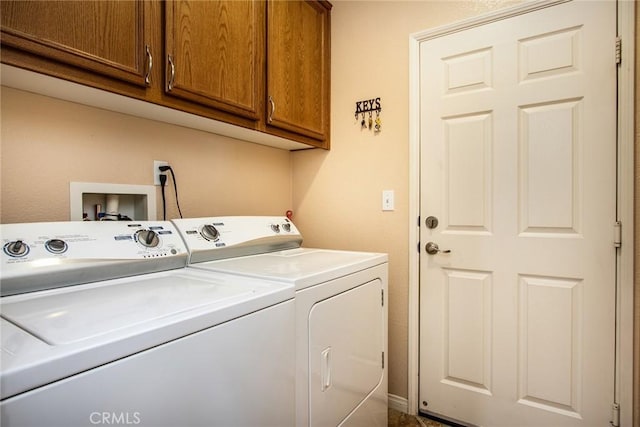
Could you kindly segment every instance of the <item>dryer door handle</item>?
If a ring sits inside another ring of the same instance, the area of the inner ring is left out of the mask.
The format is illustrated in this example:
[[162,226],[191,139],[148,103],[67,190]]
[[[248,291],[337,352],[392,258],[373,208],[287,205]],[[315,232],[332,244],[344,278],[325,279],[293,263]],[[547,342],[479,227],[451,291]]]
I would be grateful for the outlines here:
[[321,356],[321,382],[322,392],[326,391],[331,385],[331,346],[322,351]]

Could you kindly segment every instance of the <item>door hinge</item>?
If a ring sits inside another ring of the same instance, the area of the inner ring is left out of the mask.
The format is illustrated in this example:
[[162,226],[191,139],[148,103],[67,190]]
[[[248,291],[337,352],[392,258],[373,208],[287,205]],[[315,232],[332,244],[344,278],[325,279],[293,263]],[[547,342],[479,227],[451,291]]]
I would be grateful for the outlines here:
[[614,247],[619,248],[621,247],[621,237],[621,222],[617,220],[614,224]]
[[382,352],[382,369],[384,369],[385,363],[385,359],[384,355],[385,356],[384,352]]
[[616,40],[615,54],[616,60],[616,65],[620,65],[622,61],[622,39],[619,37],[617,37]]
[[613,403],[612,408],[612,420],[609,424],[613,427],[619,427],[620,408],[618,403]]
[[417,218],[417,226],[420,227],[421,223],[421,221],[420,223],[421,218],[419,215]]
[[418,242],[417,247],[417,251],[420,255],[420,250],[421,246],[420,242]]
[[384,289],[382,289],[381,292],[381,304],[383,308],[384,306]]

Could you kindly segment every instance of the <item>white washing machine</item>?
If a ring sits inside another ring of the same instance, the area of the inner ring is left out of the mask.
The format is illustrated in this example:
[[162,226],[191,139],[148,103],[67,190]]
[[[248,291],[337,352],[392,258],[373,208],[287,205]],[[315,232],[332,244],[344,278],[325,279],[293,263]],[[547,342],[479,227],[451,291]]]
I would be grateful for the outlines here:
[[217,217],[173,220],[185,240],[190,253],[189,266],[196,269],[288,284],[295,286],[296,326],[296,425],[317,427],[354,426],[387,426],[387,314],[388,258],[385,254],[301,248],[302,237],[293,223],[284,217]]
[[27,426],[68,427],[104,425],[174,426],[291,426],[295,424],[294,285],[186,269],[187,248],[171,222],[70,222],[1,225],[2,248],[0,318],[1,349],[0,360],[0,422],[3,427]]

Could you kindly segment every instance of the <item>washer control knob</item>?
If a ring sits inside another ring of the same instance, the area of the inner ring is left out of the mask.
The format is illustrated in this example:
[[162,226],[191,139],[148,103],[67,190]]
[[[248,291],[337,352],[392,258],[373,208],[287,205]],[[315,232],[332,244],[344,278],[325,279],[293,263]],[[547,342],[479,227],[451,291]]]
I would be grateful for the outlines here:
[[29,246],[20,240],[16,240],[8,243],[5,245],[4,250],[9,256],[17,257],[21,257],[27,254],[29,250]]
[[68,248],[68,247],[65,241],[60,239],[51,239],[46,242],[45,243],[45,248],[50,252],[56,254],[65,253]]
[[201,234],[205,239],[212,241],[217,241],[219,238],[220,234],[219,232],[214,225],[207,224],[202,227]]
[[272,231],[276,232],[274,233],[279,233],[280,231],[280,226],[277,224],[272,224],[271,227]]
[[282,229],[286,232],[290,232],[291,230],[291,224],[289,223],[283,223],[282,225]]
[[136,234],[137,241],[141,244],[146,247],[156,247],[160,243],[158,234],[152,230],[138,230]]

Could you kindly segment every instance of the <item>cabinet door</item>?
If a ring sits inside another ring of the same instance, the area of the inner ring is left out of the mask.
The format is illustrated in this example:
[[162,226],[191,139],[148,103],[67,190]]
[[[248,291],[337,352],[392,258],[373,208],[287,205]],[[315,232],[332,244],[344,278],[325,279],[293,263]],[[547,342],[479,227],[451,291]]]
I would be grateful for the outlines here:
[[147,74],[149,67],[144,37],[145,21],[144,3],[139,1],[22,1],[2,0],[0,4],[1,26],[1,40],[3,47],[8,46],[60,63],[66,64],[142,86],[148,83]]
[[267,42],[267,122],[270,127],[275,127],[323,141],[327,140],[329,128],[330,43],[330,3],[318,1],[270,1],[268,5]]
[[259,118],[259,107],[262,94],[264,46],[265,4],[261,1],[221,1],[178,0],[166,2],[166,31],[165,36],[167,59],[167,78],[166,91],[174,96],[193,101],[254,120]]

